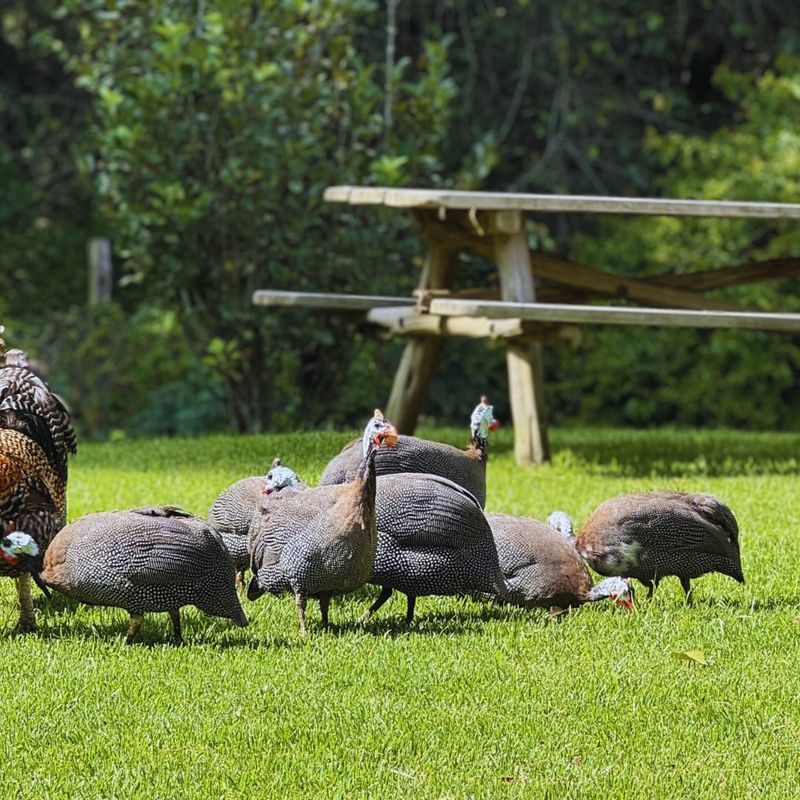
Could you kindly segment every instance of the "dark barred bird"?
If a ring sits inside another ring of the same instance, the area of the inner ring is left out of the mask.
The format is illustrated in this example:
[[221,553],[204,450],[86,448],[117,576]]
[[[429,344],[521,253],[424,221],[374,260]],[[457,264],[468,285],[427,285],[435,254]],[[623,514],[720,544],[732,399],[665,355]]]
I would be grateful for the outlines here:
[[[43,554],[50,541],[66,520],[66,492],[68,469],[68,454],[76,452],[76,441],[69,414],[60,399],[50,391],[45,382],[27,367],[27,359],[22,351],[10,350],[5,355],[4,363],[0,368],[0,533],[13,535],[11,541],[0,550],[0,575],[16,577],[20,606],[20,616],[17,629],[21,631],[35,630],[35,619],[30,590],[30,572],[37,576]],[[14,532],[23,532],[32,539],[21,550],[15,550]]]
[[608,598],[628,609],[632,608],[633,591],[629,581],[619,577],[609,577],[595,585],[584,563],[567,534],[571,529],[569,518],[562,512],[555,512],[545,524],[533,519],[502,514],[487,515],[498,552],[500,566],[508,585],[506,602],[523,607],[562,608],[575,607],[583,604]]
[[242,628],[248,624],[235,590],[235,572],[233,563],[218,533],[207,521],[196,518],[177,508],[166,506],[126,511],[95,513],[82,517],[63,528],[54,538],[45,554],[41,581],[71,598],[84,603],[125,609],[132,617],[126,640],[130,645],[142,624],[144,614],[150,612],[168,612],[172,621],[176,643],[182,643],[179,608],[191,604],[206,614],[226,618]]
[[744,584],[740,555],[737,521],[729,508],[712,495],[658,491],[649,493],[629,494],[609,499],[596,508],[581,528],[576,545],[579,552],[594,570],[603,575],[635,578],[650,587],[649,596],[664,576],[678,576],[686,594],[687,602],[691,602],[691,580],[709,572],[721,572]]
[[397,437],[395,430],[377,410],[365,429],[362,439],[362,461],[353,481],[343,484],[312,488],[287,496],[281,491],[281,499],[262,509],[262,518],[251,539],[253,576],[248,587],[248,599],[255,600],[267,591],[277,595],[288,590],[294,594],[302,635],[306,633],[305,613],[307,597],[319,598],[323,627],[328,625],[328,607],[332,596],[353,591],[367,582],[373,569],[376,545],[375,510],[375,456],[380,447],[394,445]]
[[249,566],[250,556],[247,545],[251,527],[265,497],[282,490],[301,490],[308,487],[298,479],[294,471],[282,465],[280,458],[275,458],[268,473],[264,476],[253,476],[235,482],[219,495],[209,510],[208,519],[218,530],[235,563],[241,577]]
[[504,598],[507,589],[499,566],[498,555],[489,525],[477,499],[466,489],[443,477],[427,474],[382,475],[378,480],[376,500],[378,543],[374,570],[369,582],[382,586],[381,593],[361,619],[366,620],[386,602],[395,589],[407,595],[406,622],[412,622],[416,597],[430,595],[494,594]]
[[[376,472],[378,476],[400,473],[422,473],[442,476],[464,487],[476,497],[482,508],[485,504],[487,448],[489,431],[496,429],[497,423],[493,415],[493,410],[486,397],[482,397],[480,402],[472,413],[470,425],[471,436],[469,445],[465,451],[449,445],[409,436],[401,435],[395,448],[380,451],[376,458]],[[360,457],[359,440],[354,440],[329,462],[319,482],[320,486],[342,483],[352,479],[356,472]]]

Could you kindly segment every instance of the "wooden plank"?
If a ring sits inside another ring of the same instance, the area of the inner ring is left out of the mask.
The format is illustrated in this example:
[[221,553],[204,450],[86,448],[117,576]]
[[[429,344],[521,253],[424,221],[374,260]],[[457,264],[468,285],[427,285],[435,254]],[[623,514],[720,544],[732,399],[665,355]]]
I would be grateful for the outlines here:
[[756,312],[701,311],[665,309],[489,301],[443,298],[438,298],[431,301],[430,313],[446,316],[474,316],[495,319],[518,318],[526,320],[588,324],[644,325],[649,326],[714,328],[732,328],[773,331],[791,333],[800,333],[800,314]]
[[663,275],[648,277],[647,281],[663,286],[702,292],[755,282],[800,276],[800,258],[783,258],[760,262],[753,262],[710,270],[696,271],[678,274],[674,273]]
[[610,298],[628,299],[649,306],[703,310],[742,310],[742,307],[735,304],[706,298],[696,293],[668,287],[656,286],[644,280],[620,276],[575,263],[537,251],[532,254],[533,271],[536,275],[556,283]]
[[374,307],[407,305],[405,306],[416,306],[416,300],[408,297],[377,296],[345,294],[301,292],[279,290],[258,290],[253,293],[252,302],[257,305],[268,306],[293,307],[339,311],[367,311]]
[[[541,343],[535,342],[520,342],[511,340],[508,344],[506,357],[508,373],[509,396],[514,425],[515,455],[518,465],[543,464],[550,460],[544,393],[543,356]],[[535,287],[527,238],[520,220],[517,233],[509,235],[494,235],[493,241],[500,282],[502,300],[526,304],[535,301]],[[431,308],[436,301],[435,297],[431,302]]]
[[[414,430],[428,392],[428,388],[439,362],[443,345],[443,337],[413,337],[407,343],[396,373],[386,409],[386,415],[400,433],[411,434]],[[419,285],[420,290],[449,288],[457,263],[457,251],[433,245],[429,248]]]
[[446,317],[418,312],[415,308],[401,307],[375,308],[367,313],[367,321],[385,328],[393,335],[425,335],[458,336],[470,338],[504,338],[522,335],[526,333],[521,320],[515,319],[491,320],[473,317]]
[[773,203],[751,201],[695,200],[572,195],[558,195],[438,190],[413,188],[401,189],[387,187],[335,186],[325,190],[324,199],[330,202],[346,202],[354,205],[369,204],[403,208],[443,208],[448,209],[513,210],[552,213],[566,212],[733,218],[800,219],[800,204]]

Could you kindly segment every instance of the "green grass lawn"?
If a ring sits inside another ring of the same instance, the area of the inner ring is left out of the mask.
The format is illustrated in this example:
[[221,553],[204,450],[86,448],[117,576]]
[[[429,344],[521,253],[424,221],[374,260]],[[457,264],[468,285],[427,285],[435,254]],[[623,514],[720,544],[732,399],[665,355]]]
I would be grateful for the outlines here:
[[[332,604],[333,630],[321,632],[317,603],[310,603],[310,636],[301,640],[291,597],[242,601],[252,625],[244,630],[184,609],[185,648],[172,647],[167,615],[148,616],[139,645],[123,645],[128,616],[120,610],[77,607],[36,595],[40,633],[16,639],[9,635],[16,618],[14,583],[0,580],[0,678],[3,690],[0,797],[36,798],[492,797],[614,798],[799,797],[800,779],[800,435],[692,432],[554,431],[554,465],[525,471],[514,466],[510,430],[496,438],[489,466],[488,509],[544,518],[554,508],[566,509],[579,525],[598,502],[620,492],[658,488],[711,491],[729,504],[739,519],[746,586],[715,574],[696,581],[696,606],[685,608],[677,579],[665,580],[651,603],[640,590],[635,614],[602,602],[559,618],[452,598],[420,598],[413,628],[403,625],[404,598],[395,596],[363,629],[353,623],[375,592],[370,589]],[[178,503],[203,515],[218,492],[240,476],[262,472],[275,454],[311,483],[351,433],[85,444],[71,466],[70,518],[92,511],[156,503]],[[463,445],[464,431],[426,431],[422,434]],[[674,652],[702,650],[707,665],[675,658]]]

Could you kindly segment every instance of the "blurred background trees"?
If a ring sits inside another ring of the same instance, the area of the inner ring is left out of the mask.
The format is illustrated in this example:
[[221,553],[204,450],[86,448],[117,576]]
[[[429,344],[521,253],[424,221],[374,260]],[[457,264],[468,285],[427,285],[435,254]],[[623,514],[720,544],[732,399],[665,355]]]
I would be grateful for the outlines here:
[[[0,248],[4,278],[0,312],[10,343],[26,347],[45,361],[52,382],[71,400],[86,435],[103,436],[113,430],[173,434],[225,428],[244,430],[349,424],[386,397],[399,350],[350,320],[306,313],[267,313],[250,305],[251,290],[261,287],[395,293],[411,290],[421,255],[419,241],[401,214],[327,206],[320,201],[326,184],[365,183],[524,191],[680,196],[797,202],[800,177],[800,9],[786,3],[737,0],[676,4],[671,15],[655,2],[432,0],[257,0],[246,5],[235,0],[11,0],[4,5],[0,35]],[[547,352],[548,399],[553,420],[651,425],[668,423],[798,427],[798,347],[790,338],[751,332],[650,331],[642,337],[623,329],[588,329],[579,348]],[[572,215],[531,220],[531,243],[592,265],[632,274],[669,270],[688,271],[753,259],[800,255],[800,229],[775,222],[616,218],[603,220]],[[439,419],[463,423],[472,395],[488,389],[503,414],[505,383],[503,351],[489,344],[451,342],[426,411]],[[86,310],[86,242],[91,235],[109,236],[115,245],[114,303]],[[720,293],[757,307],[795,311],[800,304],[797,278]],[[465,261],[462,272],[473,281],[492,281],[487,265]]]

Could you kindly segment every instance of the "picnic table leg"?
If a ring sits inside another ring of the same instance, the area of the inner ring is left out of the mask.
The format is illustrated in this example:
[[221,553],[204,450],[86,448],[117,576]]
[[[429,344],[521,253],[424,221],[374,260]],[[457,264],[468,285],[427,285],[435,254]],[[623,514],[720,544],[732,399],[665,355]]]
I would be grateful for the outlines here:
[[[412,434],[425,401],[430,383],[438,365],[444,343],[443,337],[435,336],[411,338],[407,343],[395,376],[389,400],[386,409],[386,415],[401,434]],[[419,289],[442,289],[449,288],[457,261],[457,252],[431,242],[419,284]]]
[[[542,346],[539,342],[522,340],[508,344],[507,361],[510,401],[514,427],[516,460],[519,465],[546,463],[550,460],[545,403]],[[504,301],[535,302],[535,292],[530,253],[521,213],[510,217],[506,211],[502,219],[501,232],[494,232],[495,261],[498,267],[501,289],[501,296]]]

